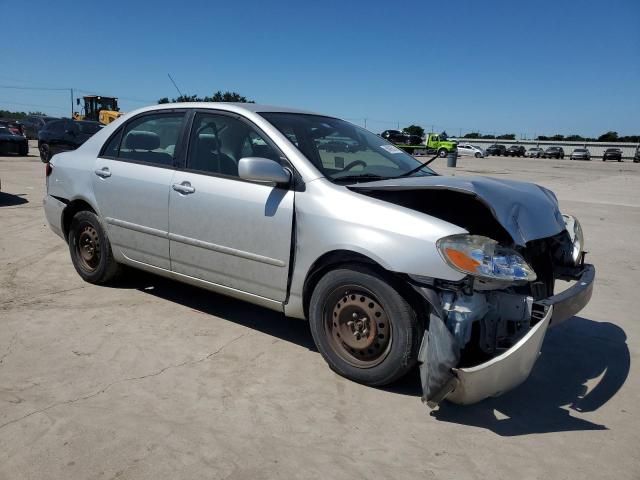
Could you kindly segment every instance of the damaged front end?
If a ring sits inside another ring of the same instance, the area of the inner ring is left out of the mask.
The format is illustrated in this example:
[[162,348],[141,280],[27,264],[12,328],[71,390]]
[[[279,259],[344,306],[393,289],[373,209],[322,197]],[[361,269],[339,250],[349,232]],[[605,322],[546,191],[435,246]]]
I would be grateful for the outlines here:
[[[444,261],[455,270],[467,274],[463,280],[455,282],[410,275],[410,282],[431,307],[427,327],[419,353],[419,359],[424,401],[432,408],[444,399],[461,404],[471,404],[503,393],[522,383],[529,375],[538,356],[547,328],[573,316],[587,304],[591,297],[595,273],[594,267],[584,263],[584,242],[579,222],[573,217],[561,215],[554,193],[536,185],[491,179],[432,177],[419,179],[373,182],[352,188],[360,193],[403,206],[441,219],[466,229],[470,234],[454,235],[438,240],[437,248]],[[574,285],[554,296],[555,280],[575,281]]]
[[[444,399],[461,404],[471,404],[492,396],[497,396],[517,386],[528,377],[539,354],[547,328],[571,317],[585,306],[591,297],[595,272],[594,266],[584,263],[584,253],[580,252],[577,265],[574,260],[572,237],[565,232],[553,237],[532,242],[520,250],[526,265],[536,265],[536,275],[525,281],[487,280],[470,275],[461,282],[425,281],[414,283],[414,287],[431,306],[428,328],[421,345],[419,356],[424,401],[432,408]],[[555,279],[574,280],[574,285],[557,295],[553,295]]]

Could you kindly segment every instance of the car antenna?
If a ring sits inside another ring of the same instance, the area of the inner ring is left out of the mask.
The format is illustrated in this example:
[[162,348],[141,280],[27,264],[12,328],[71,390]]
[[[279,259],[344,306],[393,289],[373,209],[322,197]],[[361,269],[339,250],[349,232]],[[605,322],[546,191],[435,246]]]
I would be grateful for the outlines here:
[[167,74],[169,78],[178,92],[181,97],[185,97],[184,96],[178,87],[176,83],[173,79],[169,73]]

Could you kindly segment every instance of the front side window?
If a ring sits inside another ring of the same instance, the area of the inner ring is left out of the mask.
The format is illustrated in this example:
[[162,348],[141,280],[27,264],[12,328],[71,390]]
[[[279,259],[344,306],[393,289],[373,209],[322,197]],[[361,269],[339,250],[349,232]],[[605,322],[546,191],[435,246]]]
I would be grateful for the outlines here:
[[233,117],[225,115],[204,113],[196,113],[190,135],[189,151],[187,161],[187,169],[207,173],[238,177],[238,163],[241,158],[248,157],[260,157],[280,161],[280,154],[255,129],[242,121]]
[[[340,119],[308,114],[282,113],[260,113],[295,145],[306,158],[328,178],[335,182],[354,183],[361,181],[369,181],[402,176],[415,170],[421,165],[419,161],[377,135]],[[433,171],[426,167],[412,174],[417,175],[436,175]]]
[[117,157],[121,159],[137,161],[164,166],[173,166],[176,147],[178,143],[182,129],[184,113],[161,113],[142,116],[133,120],[126,126]]

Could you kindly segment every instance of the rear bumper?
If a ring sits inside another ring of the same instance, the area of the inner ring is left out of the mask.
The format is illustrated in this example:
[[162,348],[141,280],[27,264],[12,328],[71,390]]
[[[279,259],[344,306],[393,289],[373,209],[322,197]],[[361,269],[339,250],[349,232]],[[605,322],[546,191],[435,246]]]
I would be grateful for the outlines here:
[[[572,287],[558,294],[534,303],[534,318],[540,319],[530,329],[514,346],[488,361],[476,366],[465,368],[455,368],[455,364],[449,363],[457,356],[449,354],[457,349],[455,341],[439,318],[432,315],[429,331],[425,336],[419,357],[423,362],[421,366],[423,382],[423,400],[432,408],[445,398],[454,403],[466,405],[478,402],[489,397],[498,396],[516,387],[527,379],[539,355],[544,337],[548,327],[557,325],[579,312],[589,301],[591,297],[595,278],[595,269],[593,265],[584,265]],[[436,345],[435,356],[428,355],[427,349]],[[429,365],[428,360],[442,360],[439,365]],[[449,369],[448,374],[443,374],[448,365]],[[440,388],[433,388],[436,384]]]
[[62,238],[64,239],[64,235],[62,225],[62,217],[63,211],[66,205],[52,196],[47,194],[43,199],[43,206],[46,219],[52,231]]

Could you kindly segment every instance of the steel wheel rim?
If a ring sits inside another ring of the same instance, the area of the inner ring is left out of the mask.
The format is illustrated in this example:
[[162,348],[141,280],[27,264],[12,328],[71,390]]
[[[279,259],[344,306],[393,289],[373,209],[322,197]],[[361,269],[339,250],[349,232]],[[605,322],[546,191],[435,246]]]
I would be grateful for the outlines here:
[[340,358],[353,366],[360,368],[371,368],[381,363],[387,356],[390,350],[392,341],[392,328],[390,320],[382,305],[371,292],[360,286],[350,285],[341,287],[333,291],[328,299],[325,311],[325,335],[331,347]]
[[76,250],[77,256],[83,269],[92,272],[96,270],[100,261],[100,254],[101,252],[98,232],[91,224],[84,224],[77,234]]

